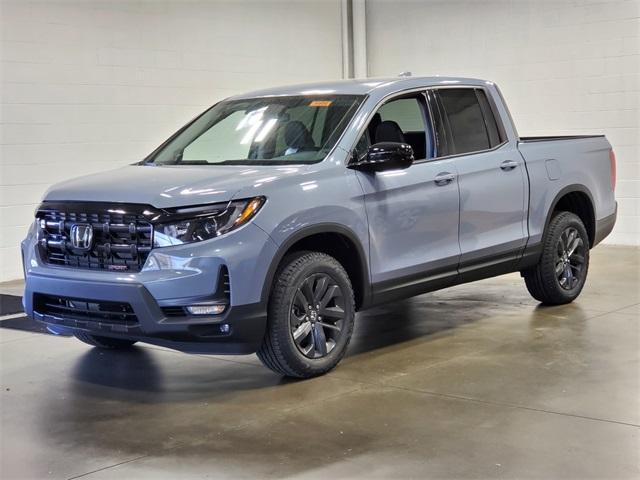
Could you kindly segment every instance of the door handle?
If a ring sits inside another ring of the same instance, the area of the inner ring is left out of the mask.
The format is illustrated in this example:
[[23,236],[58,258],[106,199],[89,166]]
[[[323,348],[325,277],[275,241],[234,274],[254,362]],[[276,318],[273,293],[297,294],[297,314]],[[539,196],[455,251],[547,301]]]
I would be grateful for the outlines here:
[[518,163],[512,160],[506,160],[500,164],[500,168],[504,171],[509,171],[515,169],[518,165]]
[[455,175],[447,172],[446,172],[438,174],[435,178],[434,181],[437,186],[444,186],[450,184],[455,179]]

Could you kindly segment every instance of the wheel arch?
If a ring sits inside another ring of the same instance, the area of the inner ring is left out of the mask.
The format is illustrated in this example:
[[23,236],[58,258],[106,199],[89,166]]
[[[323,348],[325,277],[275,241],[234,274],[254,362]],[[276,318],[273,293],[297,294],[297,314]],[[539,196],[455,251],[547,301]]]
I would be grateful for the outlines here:
[[339,224],[324,223],[302,228],[286,239],[278,248],[270,264],[262,291],[261,298],[264,303],[268,302],[269,296],[277,270],[285,256],[292,252],[302,250],[310,250],[323,252],[335,258],[345,269],[350,278],[353,287],[356,304],[356,310],[362,309],[370,302],[371,290],[367,257],[364,249],[356,234],[351,230]]
[[547,232],[548,226],[556,211],[567,211],[576,214],[582,221],[586,228],[589,239],[590,247],[594,247],[596,231],[595,204],[591,193],[588,188],[583,185],[577,184],[566,186],[557,193],[548,211],[543,231]]

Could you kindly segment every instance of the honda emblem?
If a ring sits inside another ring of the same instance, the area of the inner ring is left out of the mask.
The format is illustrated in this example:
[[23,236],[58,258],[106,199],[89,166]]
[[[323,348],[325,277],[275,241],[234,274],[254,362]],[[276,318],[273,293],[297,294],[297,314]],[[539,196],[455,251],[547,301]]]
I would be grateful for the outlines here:
[[70,237],[71,244],[75,249],[84,250],[88,250],[91,248],[93,240],[93,230],[92,225],[88,224],[72,224],[70,232]]

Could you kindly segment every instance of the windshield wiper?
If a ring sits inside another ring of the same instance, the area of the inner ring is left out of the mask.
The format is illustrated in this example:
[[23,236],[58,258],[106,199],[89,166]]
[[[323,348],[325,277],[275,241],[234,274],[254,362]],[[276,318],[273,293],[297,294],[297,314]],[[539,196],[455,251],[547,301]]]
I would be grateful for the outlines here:
[[183,160],[174,164],[168,164],[171,165],[210,165],[211,163],[205,160]]

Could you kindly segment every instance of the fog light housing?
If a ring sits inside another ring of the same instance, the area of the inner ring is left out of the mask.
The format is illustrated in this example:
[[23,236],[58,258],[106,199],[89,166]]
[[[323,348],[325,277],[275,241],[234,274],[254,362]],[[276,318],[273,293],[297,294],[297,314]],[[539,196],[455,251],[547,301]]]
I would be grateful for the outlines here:
[[226,304],[214,304],[210,305],[199,305],[187,306],[186,309],[190,315],[218,315],[224,312],[226,308]]

